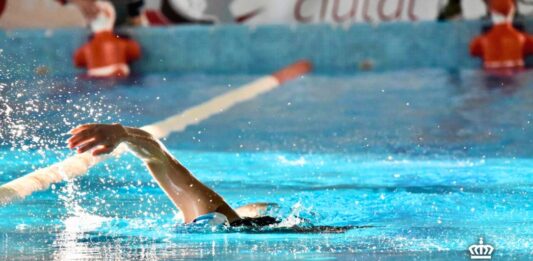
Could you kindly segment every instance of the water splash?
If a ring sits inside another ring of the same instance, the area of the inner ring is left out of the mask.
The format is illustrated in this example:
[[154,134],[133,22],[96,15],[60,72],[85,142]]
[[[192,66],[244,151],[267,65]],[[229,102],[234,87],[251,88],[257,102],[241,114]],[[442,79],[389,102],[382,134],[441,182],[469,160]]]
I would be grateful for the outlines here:
[[87,196],[87,192],[81,191],[75,181],[68,181],[66,186],[62,187],[59,191],[59,198],[63,203],[67,212],[62,221],[64,228],[57,236],[53,244],[57,249],[54,254],[54,259],[59,260],[86,259],[91,251],[89,244],[79,241],[85,237],[85,233],[95,231],[101,227],[106,222],[110,222],[111,218],[96,215],[88,213],[80,204],[79,198]]
[[[80,123],[102,121],[118,120],[120,111],[114,104],[106,102],[99,91],[89,86],[84,90],[74,87],[71,82],[64,83],[56,81],[42,80],[15,80],[8,83],[0,83],[0,121],[2,125],[0,129],[0,148],[7,148],[4,151],[0,150],[0,160],[8,153],[18,155],[25,153],[39,155],[41,159],[24,165],[17,173],[4,173],[13,176],[42,167],[73,152],[65,150],[66,131]],[[66,185],[56,192],[65,207],[67,214],[62,221],[65,227],[65,233],[77,234],[94,228],[103,222],[106,218],[90,214],[81,207],[80,198],[87,196],[87,192],[80,190],[74,181],[68,181]]]
[[59,148],[63,148],[66,137],[64,133],[69,129],[81,123],[86,122],[117,120],[118,110],[114,104],[106,103],[98,90],[77,90],[68,83],[51,82],[43,80],[33,81],[31,87],[29,81],[18,80],[7,83],[0,84],[0,117],[2,124],[0,131],[0,146],[7,147],[12,151],[24,151],[35,150],[39,152],[48,151],[55,151]]

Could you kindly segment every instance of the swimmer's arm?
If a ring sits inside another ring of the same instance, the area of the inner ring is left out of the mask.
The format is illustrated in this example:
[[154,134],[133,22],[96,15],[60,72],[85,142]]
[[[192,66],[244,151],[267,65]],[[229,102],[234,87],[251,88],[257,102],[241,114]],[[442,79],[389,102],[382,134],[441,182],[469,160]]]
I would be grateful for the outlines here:
[[140,129],[125,127],[119,124],[107,125],[109,124],[88,124],[77,127],[71,131],[72,137],[67,141],[70,148],[77,148],[78,153],[82,153],[93,149],[92,154],[96,156],[103,154],[111,153],[120,143],[125,142],[128,146],[138,157],[144,161],[152,175],[174,204],[183,212],[186,223],[192,222],[198,216],[212,212],[219,212],[227,216],[230,222],[240,218],[233,209],[224,201],[222,197],[199,181],[182,165],[171,155],[161,143],[150,134]]
[[124,139],[130,149],[140,158],[145,162],[152,175],[175,205],[183,212],[186,224],[191,222],[197,217],[212,212],[218,212],[224,214],[230,222],[234,221],[240,218],[236,212],[228,205],[220,195],[206,186],[194,177],[187,168],[171,155],[161,143],[150,134],[143,130],[135,128],[123,127],[128,135]]

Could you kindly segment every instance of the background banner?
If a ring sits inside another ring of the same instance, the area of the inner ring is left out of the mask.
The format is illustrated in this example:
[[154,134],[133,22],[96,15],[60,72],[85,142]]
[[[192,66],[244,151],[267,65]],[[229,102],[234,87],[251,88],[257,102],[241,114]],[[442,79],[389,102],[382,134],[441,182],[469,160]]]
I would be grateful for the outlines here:
[[[478,19],[487,15],[485,0],[464,0],[460,1],[438,0],[146,0],[140,10],[142,24],[146,26],[155,26],[188,23],[241,23],[253,25],[268,24],[304,24],[325,23],[342,25],[356,23],[377,23],[399,21],[415,22],[436,20],[440,12],[450,3],[460,4],[463,19]],[[74,4],[70,4],[66,1],[50,0],[0,0],[0,28],[16,28],[35,27],[39,28],[78,27],[86,25],[85,19],[79,9]],[[523,15],[529,15],[533,13],[533,0],[517,0],[518,12]],[[127,10],[127,4],[135,0],[111,0],[118,10]],[[128,21],[125,17],[121,21]]]
[[[210,19],[224,23],[269,24],[323,23],[346,24],[360,22],[418,21],[427,20],[435,20],[443,3],[441,0],[252,0],[148,0],[145,11],[165,13],[162,8],[172,7],[173,11],[191,18],[202,19]],[[170,2],[166,6],[164,2]]]

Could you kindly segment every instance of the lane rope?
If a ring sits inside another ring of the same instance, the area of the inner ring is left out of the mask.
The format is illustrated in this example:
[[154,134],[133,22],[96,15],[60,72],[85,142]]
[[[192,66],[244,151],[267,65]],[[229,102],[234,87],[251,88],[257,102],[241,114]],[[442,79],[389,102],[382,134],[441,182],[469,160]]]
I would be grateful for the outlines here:
[[[290,80],[303,75],[311,71],[312,67],[311,63],[307,61],[299,61],[282,69],[274,74],[262,77],[250,83],[227,92],[198,105],[192,107],[178,114],[161,121],[142,127],[142,129],[150,133],[155,137],[159,139],[166,137],[172,133],[184,131],[189,126],[197,124],[215,115],[225,111],[240,103],[251,100],[260,95],[276,89],[284,83]],[[45,190],[49,188],[51,184],[73,179],[85,175],[91,167],[111,157],[116,157],[127,151],[126,146],[121,145],[110,155],[95,157],[88,152],[72,156],[60,162],[54,164],[48,167],[42,168],[0,186],[0,204],[5,205],[17,200],[21,200],[35,192]]]

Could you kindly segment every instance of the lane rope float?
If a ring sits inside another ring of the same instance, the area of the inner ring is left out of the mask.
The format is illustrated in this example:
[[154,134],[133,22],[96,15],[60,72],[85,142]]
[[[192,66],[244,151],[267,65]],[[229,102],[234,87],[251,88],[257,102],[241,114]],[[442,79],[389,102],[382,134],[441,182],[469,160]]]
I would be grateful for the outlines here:
[[[260,78],[250,83],[227,92],[161,121],[142,127],[142,129],[150,133],[155,137],[159,139],[166,137],[172,133],[184,131],[189,126],[197,124],[215,115],[223,112],[240,103],[251,100],[260,95],[276,89],[284,83],[288,81],[303,75],[311,71],[312,67],[310,62],[303,60],[288,66],[272,74]],[[60,162],[54,164],[48,167],[42,168],[0,186],[0,205],[5,205],[17,200],[21,200],[35,192],[45,190],[49,188],[51,184],[73,179],[85,175],[91,167],[111,157],[118,156],[127,151],[126,146],[121,145],[110,155],[95,157],[88,152],[72,156]]]

